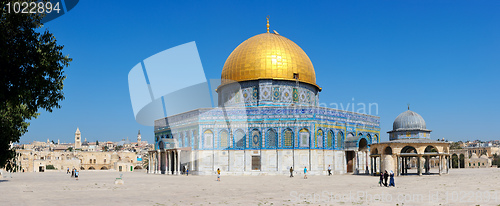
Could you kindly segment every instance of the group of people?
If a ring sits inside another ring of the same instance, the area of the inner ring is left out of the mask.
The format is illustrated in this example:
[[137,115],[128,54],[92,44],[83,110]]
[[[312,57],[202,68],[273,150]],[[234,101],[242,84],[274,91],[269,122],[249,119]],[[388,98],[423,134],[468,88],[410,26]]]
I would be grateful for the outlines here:
[[[76,168],[74,168],[71,170],[71,175],[72,179],[74,176],[76,180],[78,180],[79,172]],[[69,166],[67,169],[67,174],[69,174],[70,172]]]
[[[394,174],[395,173],[391,170],[389,174],[386,169],[385,172],[381,173],[380,172],[380,177],[379,184],[380,186],[384,185],[384,186],[388,187],[392,186],[395,187]],[[217,168],[216,175],[217,173],[217,181],[220,181],[220,168]],[[304,179],[307,179],[307,167],[304,167]],[[294,170],[293,167],[290,167],[290,177],[294,177],[293,174]],[[331,176],[331,167],[329,164],[328,169],[328,176]],[[390,177],[389,184],[388,182],[389,176]],[[69,167],[68,170],[69,172]]]
[[186,174],[187,177],[189,174],[189,168],[187,166],[183,166],[182,168],[182,172],[181,170],[182,174]]
[[[304,167],[304,179],[307,179],[307,167]],[[328,176],[331,176],[332,175],[331,171],[331,167],[329,164],[328,169]],[[290,177],[294,177],[293,175],[293,171],[294,171],[293,167],[290,167]]]
[[[304,179],[307,179],[307,167],[304,167]],[[290,167],[290,177],[295,177],[293,175],[293,171],[294,171],[293,167]]]
[[[393,186],[394,187],[395,187],[394,176],[394,172],[391,170],[389,174],[386,169],[384,173],[381,172],[380,175],[379,185],[381,186],[383,185],[387,187]],[[388,182],[387,182],[390,175],[389,185]]]

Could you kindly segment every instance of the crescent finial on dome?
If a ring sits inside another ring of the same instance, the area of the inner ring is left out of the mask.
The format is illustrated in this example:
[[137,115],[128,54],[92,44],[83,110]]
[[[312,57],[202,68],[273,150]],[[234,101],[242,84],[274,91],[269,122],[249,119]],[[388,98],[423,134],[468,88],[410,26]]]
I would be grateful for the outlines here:
[[269,15],[266,17],[267,21],[267,26],[266,24],[267,28],[267,33],[269,33],[269,26],[270,28],[269,21]]

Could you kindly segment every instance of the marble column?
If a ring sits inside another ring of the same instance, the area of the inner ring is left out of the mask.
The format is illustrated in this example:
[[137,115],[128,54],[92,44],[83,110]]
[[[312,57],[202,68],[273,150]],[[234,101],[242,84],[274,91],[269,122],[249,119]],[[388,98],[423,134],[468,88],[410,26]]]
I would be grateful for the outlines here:
[[181,174],[180,170],[181,171],[180,165],[181,161],[181,150],[177,150],[177,174],[179,175]]
[[397,160],[396,164],[397,166],[396,171],[396,175],[399,176],[400,176],[401,170],[401,163],[402,165],[401,157],[396,155]]
[[160,151],[158,150],[156,154],[157,160],[157,172],[155,173],[160,174],[161,172],[161,160]]
[[442,173],[442,167],[441,169],[442,165],[442,156],[440,155],[437,157],[439,158],[438,165],[439,171],[439,175],[443,174]]
[[188,171],[193,171],[194,169],[194,151],[190,151],[189,154],[190,152],[190,165],[188,169],[190,170]]
[[151,152],[148,156],[148,172],[150,175],[151,171],[151,163],[152,159],[151,156]]
[[170,170],[171,172],[171,163],[172,159],[171,155],[172,156],[170,151],[168,151],[167,154],[167,163],[168,161],[167,165],[167,169],[166,174],[170,175],[171,174]]
[[371,172],[372,177],[374,175],[373,168],[374,166],[373,165],[374,161],[372,160],[375,158],[371,157],[370,160],[371,165],[370,163],[371,167],[371,171],[370,169]]
[[417,160],[418,170],[417,168],[418,172],[418,175],[421,176],[422,174],[422,165],[423,159],[421,155],[418,155],[417,158],[418,158]]
[[167,157],[168,153],[166,150],[163,156],[163,157],[165,160],[164,169],[163,167],[164,173],[162,174],[167,174],[168,172],[168,161]]

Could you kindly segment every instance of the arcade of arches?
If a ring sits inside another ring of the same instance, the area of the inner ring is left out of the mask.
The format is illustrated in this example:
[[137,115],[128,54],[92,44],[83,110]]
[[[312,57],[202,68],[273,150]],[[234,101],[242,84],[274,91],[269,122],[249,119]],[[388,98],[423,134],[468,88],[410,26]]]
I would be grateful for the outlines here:
[[393,171],[398,175],[416,174],[420,175],[425,174],[441,174],[449,172],[450,164],[449,143],[437,141],[415,139],[417,140],[394,141],[372,144],[370,149],[370,156],[372,159],[372,173],[378,173],[386,171]]

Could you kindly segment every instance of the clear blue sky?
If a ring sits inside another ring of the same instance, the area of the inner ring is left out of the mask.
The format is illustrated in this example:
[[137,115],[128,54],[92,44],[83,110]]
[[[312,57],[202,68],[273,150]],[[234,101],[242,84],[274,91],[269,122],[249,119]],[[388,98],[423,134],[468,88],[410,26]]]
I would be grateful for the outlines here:
[[46,24],[45,28],[55,35],[59,44],[65,45],[64,53],[75,59],[67,69],[64,90],[66,99],[61,102],[62,108],[50,113],[43,111],[38,119],[32,121],[28,132],[21,138],[21,142],[53,140],[64,142],[73,142],[76,128],[80,128],[83,137],[91,141],[117,141],[127,137],[133,140],[140,128],[144,140],[153,142],[153,128],[140,125],[134,119],[128,88],[127,74],[137,63],[163,50],[192,41],[196,41],[207,79],[219,79],[224,62],[233,49],[243,41],[266,30],[266,16],[270,15],[270,27],[301,46],[313,62],[317,76],[317,84],[324,88],[320,95],[320,102],[327,104],[377,103],[379,107],[377,116],[381,117],[382,142],[388,140],[387,131],[391,130],[393,120],[411,104],[411,109],[424,117],[433,139],[444,137],[449,140],[500,139],[497,129],[500,124],[499,96],[500,58],[500,1],[473,1],[387,0],[369,1],[328,1],[322,2],[300,1],[209,1],[155,2],[120,1],[82,1],[70,12]]

